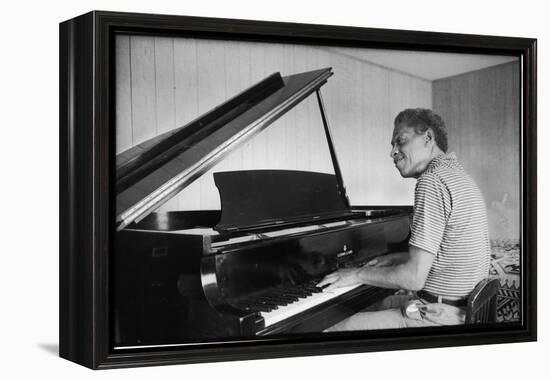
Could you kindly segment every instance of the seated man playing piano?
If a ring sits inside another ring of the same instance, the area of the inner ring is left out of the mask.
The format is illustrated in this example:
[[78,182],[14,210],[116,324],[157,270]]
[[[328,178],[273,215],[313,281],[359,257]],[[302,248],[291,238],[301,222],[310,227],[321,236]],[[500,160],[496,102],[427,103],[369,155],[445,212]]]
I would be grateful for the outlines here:
[[408,251],[388,254],[370,261],[362,267],[341,269],[326,276],[318,285],[328,292],[336,288],[359,283],[387,288],[401,289],[401,294],[388,297],[374,308],[357,313],[333,326],[325,331],[341,331],[464,324],[466,299],[477,283],[488,275],[490,248],[485,204],[477,186],[458,163],[454,153],[447,153],[447,134],[441,117],[427,109],[407,109],[398,114],[394,122],[391,156],[397,169],[403,178],[413,178],[417,180],[414,199],[414,207]]

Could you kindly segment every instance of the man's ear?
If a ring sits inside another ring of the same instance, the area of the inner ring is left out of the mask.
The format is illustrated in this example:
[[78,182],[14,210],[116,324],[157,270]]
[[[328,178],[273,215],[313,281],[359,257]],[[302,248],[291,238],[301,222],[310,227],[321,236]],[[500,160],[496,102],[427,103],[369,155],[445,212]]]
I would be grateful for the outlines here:
[[434,135],[432,130],[430,129],[428,129],[425,133],[425,139],[426,143],[433,142],[434,140]]

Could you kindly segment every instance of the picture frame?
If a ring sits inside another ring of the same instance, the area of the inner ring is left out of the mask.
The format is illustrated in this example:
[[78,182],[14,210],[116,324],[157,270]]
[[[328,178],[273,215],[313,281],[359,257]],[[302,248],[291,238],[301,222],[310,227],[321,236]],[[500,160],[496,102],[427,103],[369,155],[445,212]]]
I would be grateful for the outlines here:
[[[93,369],[253,359],[453,346],[535,341],[537,326],[536,277],[536,184],[536,39],[392,30],[210,18],[93,11],[60,24],[60,338],[60,356]],[[520,240],[521,252],[521,321],[495,325],[480,325],[325,334],[296,334],[189,342],[179,345],[136,345],[120,350],[114,348],[113,295],[114,271],[112,258],[115,248],[116,218],[114,189],[115,185],[116,117],[116,35],[123,35],[292,44],[303,46],[313,45],[337,47],[516,56],[521,66],[520,84],[521,222]]]

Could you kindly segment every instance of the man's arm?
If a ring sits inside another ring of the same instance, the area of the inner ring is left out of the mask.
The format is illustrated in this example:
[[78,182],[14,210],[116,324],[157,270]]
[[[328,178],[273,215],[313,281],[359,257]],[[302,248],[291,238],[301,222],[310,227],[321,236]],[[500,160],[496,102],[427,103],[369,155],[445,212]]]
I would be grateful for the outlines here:
[[339,270],[326,276],[318,285],[320,287],[328,285],[324,290],[329,291],[336,288],[347,286],[359,283],[387,288],[414,290],[419,290],[423,288],[433,261],[434,255],[420,248],[413,246],[409,246],[408,256],[404,262],[389,266],[379,267],[366,265],[359,268],[348,268]]
[[403,263],[407,261],[409,256],[409,251],[398,252],[390,253],[385,255],[379,256],[369,261],[364,265],[368,266],[375,266],[379,267],[395,265]]

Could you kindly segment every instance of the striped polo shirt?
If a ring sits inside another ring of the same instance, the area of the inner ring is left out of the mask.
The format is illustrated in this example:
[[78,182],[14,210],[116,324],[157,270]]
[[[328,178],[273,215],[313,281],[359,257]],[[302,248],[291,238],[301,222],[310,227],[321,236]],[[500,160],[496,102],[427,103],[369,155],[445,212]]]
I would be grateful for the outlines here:
[[424,286],[424,290],[440,296],[464,297],[468,295],[480,280],[487,277],[489,269],[490,247],[486,207],[480,190],[458,162],[454,153],[448,153],[433,159],[417,180],[415,191],[414,210],[409,243],[434,255],[433,263]]

